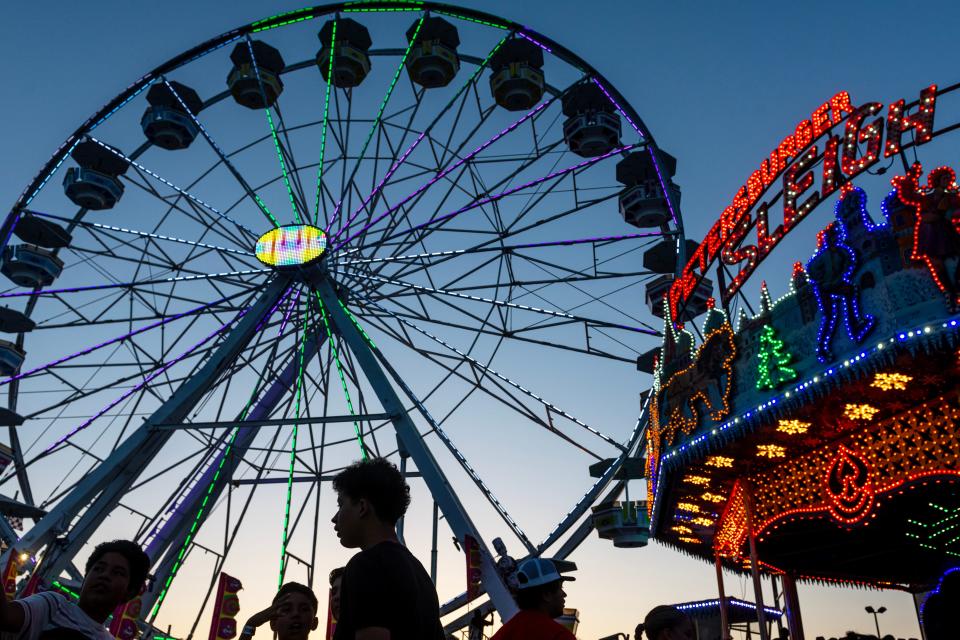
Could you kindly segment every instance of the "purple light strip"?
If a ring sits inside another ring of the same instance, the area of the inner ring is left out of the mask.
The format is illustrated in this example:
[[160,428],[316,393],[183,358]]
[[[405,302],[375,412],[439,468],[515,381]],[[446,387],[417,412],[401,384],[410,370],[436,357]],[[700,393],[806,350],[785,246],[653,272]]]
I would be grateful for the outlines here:
[[411,227],[409,231],[415,231],[435,223],[446,221],[463,213],[523,190],[537,185],[557,177],[562,176],[577,170],[597,163],[609,157],[627,151],[636,145],[629,145],[624,147],[620,147],[600,156],[595,157],[540,178],[507,190],[498,194],[476,201],[448,214],[434,218],[415,226]]
[[163,319],[159,321],[140,328],[91,347],[86,348],[71,355],[63,357],[0,381],[0,386],[31,376],[39,372],[53,367],[76,358],[93,352],[99,349],[124,340],[192,314],[221,303],[240,294],[236,294],[224,298]]
[[651,157],[651,160],[654,166],[665,198],[673,220],[674,224],[677,225],[677,217],[673,207],[672,200],[655,154],[653,145],[649,145],[647,149]]
[[282,334],[285,327],[293,309],[297,307],[301,293],[302,293],[302,287],[297,289],[297,295],[288,308],[279,329],[278,333],[278,337]]
[[110,403],[91,417],[49,446],[42,452],[41,456],[49,454],[53,449],[67,441],[78,432],[85,429],[97,419],[126,399],[142,389],[154,379],[179,362],[243,317],[249,311],[249,307],[239,312],[237,316],[224,324],[213,332],[169,362],[164,364],[138,384]]
[[148,285],[195,280],[202,280],[220,277],[266,273],[273,269],[253,269],[231,272],[223,272],[215,274],[196,275],[144,281],[140,282],[82,286],[78,287],[58,289],[49,289],[25,292],[15,292],[0,294],[0,298],[8,298],[47,295],[119,288],[131,288]]
[[552,49],[543,44],[522,31],[518,31],[517,34],[523,38],[533,43],[545,51],[552,53]]
[[334,252],[344,245],[364,233],[375,224],[387,216],[393,213],[409,201],[490,146],[505,135],[511,132],[545,108],[554,102],[555,97],[548,101],[539,105],[502,131],[453,165],[442,171],[436,176],[420,187],[413,193],[370,222],[356,233],[334,247]]
[[[427,131],[423,131],[414,142],[391,167],[381,181],[356,210],[348,219],[346,224],[335,234],[328,244],[332,244],[343,232],[347,230],[360,212],[365,209],[374,196],[380,192],[386,183],[400,166],[425,137]],[[329,234],[329,230],[336,218],[336,214],[330,221],[325,232]]]
[[646,137],[640,129],[613,97],[600,81],[593,77],[592,80],[601,90],[607,98],[616,109],[622,115],[641,138],[645,139]]

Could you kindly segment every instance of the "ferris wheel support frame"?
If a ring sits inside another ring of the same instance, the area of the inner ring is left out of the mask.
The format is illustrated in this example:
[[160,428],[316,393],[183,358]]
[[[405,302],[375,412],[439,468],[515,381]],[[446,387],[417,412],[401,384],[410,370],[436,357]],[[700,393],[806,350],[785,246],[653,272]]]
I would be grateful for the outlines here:
[[380,401],[385,412],[389,413],[398,437],[416,465],[446,521],[461,544],[469,534],[480,547],[482,583],[503,620],[507,620],[517,612],[517,605],[495,564],[493,558],[482,537],[436,460],[424,441],[368,343],[340,305],[340,301],[328,277],[323,275],[314,282],[314,287],[338,332],[354,354],[359,365]]
[[[168,587],[167,581],[173,570],[175,563],[181,560],[180,551],[187,543],[188,536],[195,538],[212,510],[201,508],[205,501],[214,505],[230,481],[257,435],[258,427],[248,426],[240,430],[232,445],[224,447],[197,480],[186,498],[176,509],[174,513],[160,528],[145,549],[155,568],[153,572],[156,580],[152,588],[145,592],[141,598],[145,617],[152,610],[157,600]],[[290,360],[246,417],[237,417],[236,427],[243,426],[243,422],[264,420],[270,415],[294,382],[299,369],[317,354],[326,337],[325,329],[319,325],[312,337],[305,343],[303,365],[296,352],[291,353]],[[197,514],[194,520],[189,517],[193,514]]]
[[[44,579],[62,572],[99,525],[118,504],[123,496],[175,431],[156,429],[156,425],[181,422],[210,389],[218,378],[249,343],[261,321],[283,295],[290,283],[290,276],[277,275],[240,319],[235,328],[227,333],[220,346],[201,367],[199,371],[188,379],[128,438],[82,480],[75,489],[34,525],[18,542],[16,551],[34,553],[46,546],[47,551],[38,569]],[[73,527],[69,525],[85,507],[85,513]],[[6,563],[12,547],[0,556],[0,562]],[[51,544],[63,533],[66,537],[56,545]]]

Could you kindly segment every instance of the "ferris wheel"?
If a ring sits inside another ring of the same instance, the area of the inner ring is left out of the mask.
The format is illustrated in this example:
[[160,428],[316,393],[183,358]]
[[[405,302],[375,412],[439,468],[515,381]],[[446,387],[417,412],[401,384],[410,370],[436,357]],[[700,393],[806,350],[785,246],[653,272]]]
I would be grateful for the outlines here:
[[[660,343],[660,300],[685,256],[674,160],[658,147],[636,111],[592,66],[546,36],[496,16],[433,2],[347,2],[308,8],[247,24],[194,47],[144,75],[79,126],[28,185],[2,224],[4,288],[0,292],[0,385],[7,387],[0,422],[9,429],[9,462],[0,480],[8,511],[26,516],[22,535],[0,518],[0,533],[9,547],[32,557],[25,569],[48,585],[78,577],[74,562],[106,535],[142,542],[153,563],[154,585],[143,597],[145,621],[163,624],[163,604],[180,596],[200,616],[218,573],[254,561],[258,574],[314,581],[318,548],[328,536],[322,483],[356,458],[380,456],[392,458],[432,506],[434,559],[439,518],[462,546],[469,537],[481,549],[483,587],[501,614],[514,607],[488,544],[499,537],[513,556],[568,555],[590,529],[584,518],[604,494],[619,493],[618,473],[643,444],[644,406],[637,410],[637,361]],[[439,581],[445,614],[466,604],[466,594]],[[411,513],[404,524],[409,538],[416,536]]]

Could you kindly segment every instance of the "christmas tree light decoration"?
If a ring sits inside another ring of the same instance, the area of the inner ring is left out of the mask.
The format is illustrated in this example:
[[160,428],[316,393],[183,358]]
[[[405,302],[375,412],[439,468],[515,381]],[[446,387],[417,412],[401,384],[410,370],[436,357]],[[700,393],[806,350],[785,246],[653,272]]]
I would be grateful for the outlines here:
[[886,391],[895,390],[906,390],[906,384],[912,380],[912,376],[896,373],[877,373],[873,381],[870,386]]
[[701,511],[700,507],[693,503],[683,502],[677,503],[677,509],[694,513],[700,513]]
[[720,468],[732,468],[734,462],[733,458],[722,456],[711,456],[706,459],[705,464],[715,467]]
[[772,325],[765,325],[759,339],[757,371],[757,379],[756,386],[758,390],[775,389],[783,383],[797,378],[797,372],[788,365],[793,357],[784,351],[784,341],[776,337],[776,331]]
[[715,521],[704,517],[698,517],[689,521],[693,524],[701,526],[708,527],[713,526]]
[[684,483],[692,484],[705,487],[709,485],[710,481],[708,477],[696,475],[690,475],[683,478]]
[[806,433],[811,425],[811,423],[793,419],[780,419],[778,422],[777,431],[785,433],[789,435],[798,435]]
[[720,503],[724,502],[726,499],[721,495],[716,494],[707,492],[707,493],[702,494],[701,498],[704,500],[709,502]]
[[844,416],[852,420],[856,420],[871,421],[880,410],[868,404],[846,404],[844,410]]
[[757,446],[757,457],[776,458],[784,458],[786,455],[786,448],[782,446],[773,444],[762,444]]

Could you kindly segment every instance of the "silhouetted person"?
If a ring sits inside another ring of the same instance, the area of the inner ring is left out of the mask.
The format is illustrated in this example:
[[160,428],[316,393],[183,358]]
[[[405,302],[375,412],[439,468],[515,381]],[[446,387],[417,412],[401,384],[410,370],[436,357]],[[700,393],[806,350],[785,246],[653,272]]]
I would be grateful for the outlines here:
[[115,540],[97,545],[86,562],[84,578],[77,603],[72,602],[59,592],[47,591],[9,602],[0,589],[0,628],[8,638],[19,640],[48,640],[54,638],[62,640],[114,640],[103,624],[116,608],[140,594],[149,570],[150,560],[138,544],[127,540]]
[[640,634],[645,632],[647,640],[695,640],[696,636],[695,630],[692,620],[684,613],[672,606],[661,605],[652,609],[646,616],[643,623],[637,626],[637,637],[641,638]]
[[575,580],[571,577],[562,577],[552,561],[539,558],[531,558],[519,563],[516,574],[518,589],[516,595],[516,600],[520,610],[493,636],[492,640],[576,640],[574,635],[554,619],[563,615],[566,594],[562,587],[564,581]]
[[257,628],[268,622],[271,630],[276,634],[277,640],[306,640],[311,632],[318,627],[317,613],[318,601],[314,593],[308,586],[294,582],[289,582],[281,586],[269,607],[251,616],[243,627],[239,640],[248,640],[253,637]]
[[335,634],[335,640],[439,640],[445,637],[439,619],[439,603],[434,584],[420,562],[399,542],[396,533],[396,524],[409,505],[409,487],[396,467],[384,458],[356,462],[334,477],[333,486],[338,495],[338,511],[331,520],[343,547],[361,549],[345,566],[340,597],[340,611]]
[[332,618],[335,622],[339,618],[340,608],[340,600],[344,567],[338,567],[330,571],[329,575],[330,595],[330,605]]

